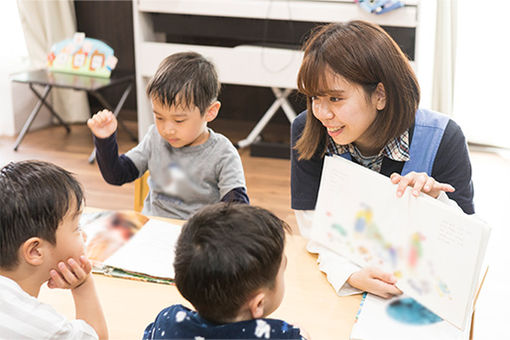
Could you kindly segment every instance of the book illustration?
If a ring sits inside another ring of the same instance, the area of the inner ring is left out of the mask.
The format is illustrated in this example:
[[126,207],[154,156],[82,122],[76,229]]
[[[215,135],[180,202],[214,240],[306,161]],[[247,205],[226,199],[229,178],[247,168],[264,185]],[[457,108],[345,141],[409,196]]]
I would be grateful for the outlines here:
[[[365,260],[368,262],[373,262],[372,259],[374,256],[379,259],[377,264],[390,263],[394,270],[397,268],[397,259],[398,253],[402,251],[396,248],[389,242],[385,240],[374,221],[373,220],[373,213],[371,209],[367,204],[363,203],[360,210],[355,214],[354,229],[356,239],[365,239],[370,243],[365,246],[359,246],[358,251],[365,254]],[[367,249],[375,249],[376,255],[372,255]]]
[[[328,221],[325,225],[328,240],[334,248],[347,250],[364,266],[384,266],[386,270],[391,272],[399,279],[404,278],[412,289],[419,295],[436,294],[440,297],[452,298],[447,284],[435,272],[433,263],[424,259],[424,245],[427,241],[425,235],[420,232],[414,232],[408,236],[408,240],[398,247],[384,237],[375,221],[373,211],[367,203],[362,202],[348,225],[342,224],[332,211],[327,211],[325,215]],[[344,216],[343,220],[350,220]]]
[[396,197],[396,186],[386,177],[340,157],[326,157],[324,163],[311,234],[310,238],[362,267],[376,267],[386,272],[393,273],[397,279],[397,287],[431,311],[461,329],[465,328],[469,317],[490,230],[487,224],[475,217],[464,214],[460,209],[422,194],[415,198],[408,188],[400,198]]
[[149,220],[146,216],[133,212],[128,211],[124,212],[120,211],[103,211],[105,212],[92,213],[89,217],[86,213],[80,222],[83,231],[86,235],[86,252],[87,256],[97,270],[102,267],[103,262],[130,240],[143,225]]
[[400,298],[395,300],[387,305],[386,310],[387,314],[393,319],[400,322],[408,324],[417,325],[423,325],[430,324],[442,321],[442,319],[412,298],[408,297]]
[[139,213],[132,211],[102,211],[83,214],[79,224],[86,235],[86,254],[93,265],[93,272],[109,276],[152,282],[169,284],[173,282],[173,269],[174,247],[180,232],[180,226],[158,220],[151,219]]
[[384,299],[371,294],[366,294],[360,305],[356,321],[352,329],[350,337],[351,340],[406,340],[410,339],[417,340],[467,340],[469,333],[469,327],[462,331],[442,319],[414,299],[405,295],[388,299]]
[[352,228],[347,228],[340,222],[335,219],[334,215],[331,211],[327,211],[328,223],[329,229],[327,233],[329,241],[336,247],[345,247],[365,262],[371,265],[381,265],[385,263],[391,263],[395,269],[397,265],[397,256],[398,250],[390,243],[384,240],[373,220],[373,214],[370,208],[366,205],[362,203],[362,208],[356,212],[353,224],[354,228],[351,236],[348,230]]
[[133,273],[147,275],[154,278],[167,279],[174,279],[174,270],[173,265],[175,253],[175,246],[181,230],[181,226],[154,219],[150,219],[127,243],[104,262],[105,265]]
[[419,259],[422,257],[423,253],[422,241],[426,240],[425,239],[425,236],[418,232],[412,234],[411,239],[410,246],[408,254],[408,267],[412,269],[416,268]]

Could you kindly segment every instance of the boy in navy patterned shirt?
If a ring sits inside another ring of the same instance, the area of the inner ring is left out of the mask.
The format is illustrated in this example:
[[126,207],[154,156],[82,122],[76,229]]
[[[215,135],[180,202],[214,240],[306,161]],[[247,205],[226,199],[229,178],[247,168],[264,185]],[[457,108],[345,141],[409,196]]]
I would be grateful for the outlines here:
[[249,205],[219,203],[204,208],[193,216],[184,227],[177,243],[174,266],[175,270],[175,283],[179,291],[195,308],[196,312],[181,305],[173,305],[161,311],[154,322],[147,327],[143,339],[304,339],[301,330],[281,320],[265,318],[279,306],[282,300],[284,291],[284,275],[287,259],[284,254],[285,230],[289,228],[286,223],[267,210]]

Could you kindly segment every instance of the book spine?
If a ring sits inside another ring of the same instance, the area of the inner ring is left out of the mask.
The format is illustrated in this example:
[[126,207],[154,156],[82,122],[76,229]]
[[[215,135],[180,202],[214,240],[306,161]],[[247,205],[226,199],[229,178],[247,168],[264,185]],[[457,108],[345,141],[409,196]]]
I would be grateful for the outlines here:
[[363,293],[359,308],[357,312],[355,318],[355,322],[354,320],[355,324],[357,322],[363,306],[367,295],[367,292]]

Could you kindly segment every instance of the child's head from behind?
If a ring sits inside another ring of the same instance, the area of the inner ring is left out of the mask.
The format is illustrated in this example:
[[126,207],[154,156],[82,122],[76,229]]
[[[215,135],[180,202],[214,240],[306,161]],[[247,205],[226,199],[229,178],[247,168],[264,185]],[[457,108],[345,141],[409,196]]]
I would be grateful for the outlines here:
[[221,106],[217,100],[220,89],[220,85],[214,65],[200,54],[192,52],[184,52],[171,55],[162,61],[153,77],[148,84],[146,91],[152,104],[156,126],[160,135],[174,147],[178,147],[201,144],[207,140],[207,123],[215,119]]
[[83,239],[78,224],[83,198],[83,192],[81,186],[69,172],[53,164],[39,161],[22,161],[17,163],[12,162],[0,169],[0,269],[9,271],[13,271],[22,263],[47,269],[55,267],[57,263],[70,257],[77,257],[83,253]]
[[205,207],[193,216],[184,226],[177,244],[174,264],[176,285],[182,295],[191,302],[201,316],[210,321],[219,322],[230,322],[265,317],[275,310],[282,301],[284,289],[283,275],[286,264],[284,253],[285,230],[289,226],[267,210],[249,205],[220,203]]
[[414,120],[415,113],[418,107],[420,92],[418,83],[409,62],[393,39],[377,25],[361,21],[354,21],[345,23],[335,23],[320,27],[313,32],[305,44],[304,58],[298,76],[298,90],[307,96],[308,112],[306,126],[297,148],[303,158],[309,159],[326,139],[328,133],[337,144],[346,145],[354,142],[377,149],[383,147],[389,140],[398,136],[408,129]]

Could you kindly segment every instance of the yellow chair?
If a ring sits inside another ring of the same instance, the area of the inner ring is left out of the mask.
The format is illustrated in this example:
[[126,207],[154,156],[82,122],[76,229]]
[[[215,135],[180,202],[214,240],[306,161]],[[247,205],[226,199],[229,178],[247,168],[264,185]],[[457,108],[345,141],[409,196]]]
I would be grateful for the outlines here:
[[141,212],[143,208],[145,198],[147,197],[149,191],[149,187],[147,183],[147,180],[149,176],[149,171],[146,171],[143,176],[142,176],[135,180],[135,189],[134,206],[134,210],[138,212]]

